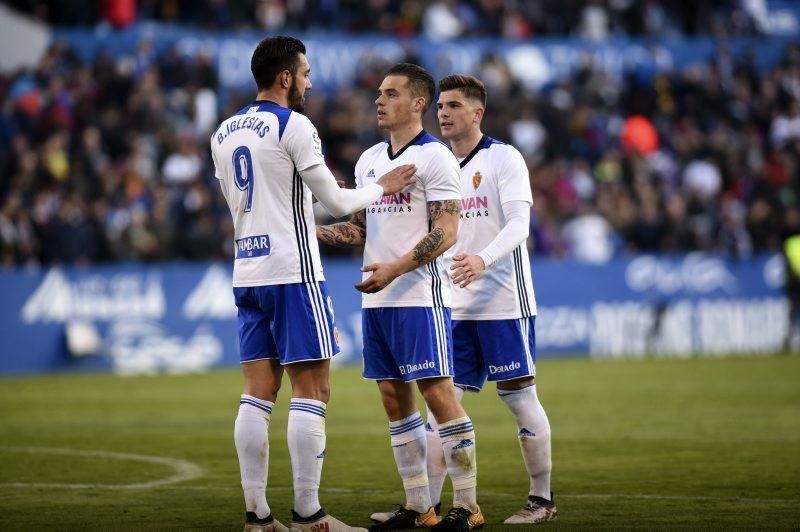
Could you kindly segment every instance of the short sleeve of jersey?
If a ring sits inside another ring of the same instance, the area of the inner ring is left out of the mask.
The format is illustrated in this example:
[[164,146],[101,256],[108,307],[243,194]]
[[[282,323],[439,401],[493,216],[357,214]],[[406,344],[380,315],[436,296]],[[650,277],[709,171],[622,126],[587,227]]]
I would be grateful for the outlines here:
[[495,147],[492,164],[496,169],[500,200],[501,204],[513,201],[523,201],[533,204],[528,167],[521,153],[509,144]]
[[425,202],[447,200],[461,200],[460,177],[460,168],[457,159],[447,148],[442,145],[436,144],[432,154],[425,167],[424,174],[420,176],[425,186]]
[[214,175],[216,179],[221,180],[224,178],[220,174],[219,164],[218,163],[216,154],[214,150],[214,145],[215,139],[212,135],[211,142],[211,146],[210,150],[211,152],[212,160],[214,167]]
[[362,180],[364,161],[365,157],[369,150],[367,150],[361,154],[355,166],[354,173],[355,183],[357,189],[363,186],[363,178]]
[[324,159],[321,146],[321,141],[315,127],[307,117],[293,111],[290,116],[281,140],[281,142],[291,157],[298,171],[302,171],[315,165],[324,164]]

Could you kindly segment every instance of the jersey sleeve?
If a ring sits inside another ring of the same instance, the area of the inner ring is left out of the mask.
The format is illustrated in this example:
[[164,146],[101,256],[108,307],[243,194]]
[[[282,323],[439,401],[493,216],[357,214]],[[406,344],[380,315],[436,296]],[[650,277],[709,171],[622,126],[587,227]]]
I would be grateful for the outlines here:
[[529,204],[533,204],[528,168],[526,163],[519,151],[510,146],[503,146],[503,149],[495,151],[493,162],[497,178],[500,200],[502,204],[512,201],[524,201]]
[[365,162],[365,157],[369,150],[367,150],[361,154],[355,166],[354,173],[355,183],[357,189],[363,186],[363,174]]
[[215,178],[219,180],[223,180],[220,169],[217,159],[217,156],[214,149],[215,143],[215,135],[212,135],[210,145],[210,150],[213,164],[214,168],[214,174]]
[[425,165],[424,172],[418,172],[419,178],[423,183],[425,190],[426,202],[446,200],[461,200],[460,177],[460,170],[458,162],[454,155],[444,146],[437,146],[437,149],[433,150],[430,158]]
[[302,171],[318,164],[324,164],[324,158],[322,152],[321,141],[316,129],[308,118],[298,113],[293,112],[290,116],[286,128],[282,137],[281,142],[289,154],[298,171]]

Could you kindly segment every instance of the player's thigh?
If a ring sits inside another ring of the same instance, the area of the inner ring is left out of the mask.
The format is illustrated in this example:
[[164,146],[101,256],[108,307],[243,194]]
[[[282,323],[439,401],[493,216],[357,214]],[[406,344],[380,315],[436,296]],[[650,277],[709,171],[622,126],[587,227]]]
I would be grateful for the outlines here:
[[328,360],[340,351],[337,339],[337,333],[333,317],[332,309],[324,282],[311,282],[309,283],[295,283],[276,286],[272,331],[275,339],[276,349],[283,365],[307,361]]
[[392,349],[387,342],[385,332],[392,327],[393,309],[385,308],[364,308],[361,313],[362,321],[362,339],[363,377],[367,379],[378,380],[396,379],[402,381],[402,375],[393,356]]
[[237,320],[240,358],[240,363],[248,363],[261,360],[278,359],[275,341],[272,335],[271,326],[272,314],[268,304],[264,305],[264,300],[268,294],[259,293],[270,288],[268,287],[235,287],[233,290],[235,303],[237,307]]
[[454,382],[467,390],[478,391],[482,388],[487,376],[487,372],[478,335],[478,322],[474,320],[453,320],[452,325],[453,348]]
[[478,336],[487,374],[490,381],[509,381],[526,377],[534,377],[536,360],[534,327],[535,323],[535,317],[527,318],[503,320],[490,320],[478,322]]

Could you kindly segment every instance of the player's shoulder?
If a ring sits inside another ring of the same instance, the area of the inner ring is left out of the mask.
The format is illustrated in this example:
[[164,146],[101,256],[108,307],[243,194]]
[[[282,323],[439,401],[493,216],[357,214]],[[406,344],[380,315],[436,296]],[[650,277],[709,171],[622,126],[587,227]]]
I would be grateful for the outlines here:
[[437,149],[444,149],[449,151],[449,147],[443,141],[424,130],[412,141],[412,145],[420,146],[424,146],[428,148]]
[[485,135],[483,146],[491,159],[496,162],[500,162],[505,160],[514,159],[522,160],[523,158],[521,153],[513,145]]
[[370,157],[381,153],[387,149],[388,145],[388,141],[380,141],[362,152],[362,157]]
[[409,147],[417,147],[421,152],[425,153],[429,152],[438,154],[445,152],[452,153],[448,145],[439,139],[424,130],[410,143]]
[[260,113],[268,113],[274,115],[278,123],[278,128],[279,138],[283,137],[284,133],[296,129],[304,130],[313,126],[307,117],[275,102],[268,100],[255,100],[233,115],[229,120],[239,118],[245,115],[250,115]]
[[363,151],[355,165],[355,173],[357,178],[364,170],[365,165],[374,165],[379,156],[387,149],[387,142],[382,141]]
[[411,144],[409,147],[416,147],[417,149],[415,157],[421,162],[432,161],[452,163],[457,166],[458,163],[449,146],[439,139],[425,131],[423,131]]
[[491,153],[509,153],[517,151],[511,144],[487,135],[485,135],[481,142],[481,148],[486,150]]

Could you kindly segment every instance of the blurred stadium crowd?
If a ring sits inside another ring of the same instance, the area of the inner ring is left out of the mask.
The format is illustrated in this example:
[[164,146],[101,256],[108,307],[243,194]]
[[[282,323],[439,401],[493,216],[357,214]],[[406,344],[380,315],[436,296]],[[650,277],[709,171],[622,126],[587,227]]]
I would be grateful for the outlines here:
[[401,36],[420,35],[435,39],[462,37],[490,36],[514,39],[545,35],[571,35],[594,39],[630,35],[666,36],[685,35],[712,35],[716,37],[757,34],[763,30],[765,10],[760,0],[392,0],[240,0],[233,2],[222,0],[105,0],[94,2],[82,0],[8,0],[9,4],[52,24],[93,26],[101,23],[122,28],[142,19],[180,23],[213,30],[228,29],[261,29],[269,31],[298,31],[331,30],[349,33],[370,33]]
[[[734,58],[722,44],[705,66],[672,72],[631,71],[620,77],[608,76],[587,61],[570,76],[533,93],[516,81],[502,57],[485,56],[476,75],[486,83],[490,97],[483,131],[520,149],[530,166],[535,203],[531,225],[531,245],[538,256],[568,257],[600,263],[625,252],[715,251],[739,257],[766,250],[777,250],[798,213],[798,156],[800,152],[800,48],[788,46],[778,66],[758,73],[750,56]],[[173,50],[159,56],[143,41],[133,60],[115,60],[103,55],[85,63],[64,43],[53,44],[34,70],[0,75],[0,264],[89,263],[105,261],[228,258],[232,255],[232,226],[213,173],[207,142],[218,121],[244,106],[255,94],[242,92],[219,99],[216,68],[209,56],[187,60]],[[441,2],[371,0],[365,10],[346,0],[300,0],[229,3],[227,2],[131,1],[134,17],[193,23],[219,28],[249,25],[272,30],[278,27],[345,27],[354,32],[373,30],[374,20],[395,33],[428,33],[426,20],[439,8],[458,21],[456,35],[505,35],[518,38],[543,33],[582,33],[587,10],[597,8],[605,12],[608,32],[649,33],[648,17],[663,16],[670,21],[657,27],[690,35],[700,26],[750,33],[755,26],[725,2],[610,2],[544,1],[533,11],[527,2]],[[389,64],[365,63],[354,86],[331,95],[309,92],[305,111],[318,127],[330,169],[352,186],[351,172],[361,151],[384,137],[375,126],[373,94]],[[107,19],[109,2],[93,11],[72,10],[69,2],[10,2],[55,24],[96,24]],[[435,110],[427,114],[428,130],[437,133]],[[683,6],[700,6],[692,16]]]

